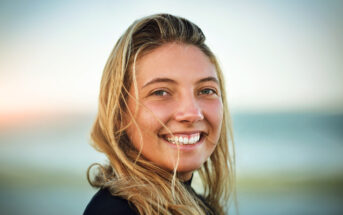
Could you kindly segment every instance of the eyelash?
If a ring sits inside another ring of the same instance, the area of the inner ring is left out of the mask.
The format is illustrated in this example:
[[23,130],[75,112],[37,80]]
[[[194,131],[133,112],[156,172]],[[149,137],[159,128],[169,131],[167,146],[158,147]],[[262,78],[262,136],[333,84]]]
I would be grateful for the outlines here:
[[[218,94],[216,90],[211,88],[204,88],[199,91],[199,95],[215,95],[213,94],[217,95]],[[156,90],[151,93],[152,96],[161,96],[161,97],[169,95],[170,93],[165,90],[161,89],[157,90]],[[204,93],[204,91],[210,91],[210,93]]]
[[[209,88],[203,88],[205,89],[201,89],[199,93],[200,94],[205,95],[203,94],[208,95],[211,95],[216,94],[217,96],[217,91],[215,89]],[[205,91],[211,91],[211,93],[206,93],[202,94],[202,92],[204,92]]]
[[169,94],[166,90],[161,89],[159,90],[154,91],[150,94],[156,96],[167,96],[165,95],[160,95],[160,93],[164,93]]

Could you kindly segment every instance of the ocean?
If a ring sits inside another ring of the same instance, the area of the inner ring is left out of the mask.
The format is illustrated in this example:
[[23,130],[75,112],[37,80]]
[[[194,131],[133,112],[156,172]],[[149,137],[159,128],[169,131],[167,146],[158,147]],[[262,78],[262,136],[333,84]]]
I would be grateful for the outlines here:
[[[230,214],[235,214],[238,210],[241,215],[269,214],[278,215],[289,214],[300,215],[309,214],[314,215],[343,214],[343,114],[313,113],[232,113],[236,160],[238,209],[231,204]],[[106,157],[93,149],[90,145],[89,133],[94,119],[94,114],[87,115],[67,116],[58,120],[49,120],[30,123],[19,127],[0,130],[0,168],[0,214],[4,215],[81,214],[89,201],[96,191],[88,185],[86,178],[86,171],[89,165],[95,162],[106,163]]]

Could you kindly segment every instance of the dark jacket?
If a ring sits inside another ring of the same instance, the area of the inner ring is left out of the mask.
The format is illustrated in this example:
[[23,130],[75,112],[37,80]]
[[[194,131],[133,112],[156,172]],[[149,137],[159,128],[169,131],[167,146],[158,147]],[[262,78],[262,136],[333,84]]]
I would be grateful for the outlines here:
[[139,214],[136,211],[134,206],[127,200],[120,197],[111,195],[111,194],[108,189],[100,189],[93,197],[87,206],[84,212],[84,215],[122,215],[120,214],[127,215],[135,215]]
[[[87,206],[85,210],[83,215],[122,215],[120,214],[127,215],[137,215],[138,213],[133,204],[132,204],[127,200],[120,197],[111,195],[111,194],[108,189],[104,188],[106,189],[100,189],[93,197]],[[201,196],[197,195],[190,185],[191,184],[191,180],[184,183],[184,184],[188,190],[199,198],[208,206],[204,200],[205,199]]]

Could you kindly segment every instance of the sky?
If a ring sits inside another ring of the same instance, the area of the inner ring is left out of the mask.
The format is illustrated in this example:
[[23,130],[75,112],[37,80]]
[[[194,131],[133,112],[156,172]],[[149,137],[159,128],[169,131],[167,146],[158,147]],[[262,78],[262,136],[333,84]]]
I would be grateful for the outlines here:
[[154,1],[150,0],[140,1],[129,0],[125,1],[48,1],[0,0],[0,121],[13,120],[22,116],[76,112],[85,113],[96,111],[101,76],[104,65],[114,45],[119,37],[133,21],[144,16],[156,13],[169,13],[187,18],[201,27],[207,38],[207,43],[217,56],[224,72],[230,107],[233,112],[285,112],[289,111],[312,112],[343,112],[343,26],[342,1],[312,1],[308,0],[290,1],[204,1]]

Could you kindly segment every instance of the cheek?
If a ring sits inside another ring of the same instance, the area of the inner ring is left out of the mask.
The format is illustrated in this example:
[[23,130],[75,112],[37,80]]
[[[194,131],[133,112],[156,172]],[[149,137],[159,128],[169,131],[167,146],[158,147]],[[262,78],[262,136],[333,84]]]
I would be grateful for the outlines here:
[[218,136],[219,136],[222,122],[223,118],[223,106],[221,100],[214,100],[214,101],[203,103],[201,107],[206,118],[210,124],[213,130],[212,132]]
[[[157,135],[156,135],[159,131],[163,127],[160,122],[165,123],[170,119],[171,113],[172,108],[169,106],[164,104],[160,104],[152,102],[148,103],[148,102],[140,106],[135,117],[137,124],[140,129],[140,131],[133,122],[127,131],[131,140],[133,144],[137,149],[141,147],[140,141],[142,140],[144,144],[144,148],[148,148],[152,143],[156,142]],[[139,136],[141,132],[142,136]]]
[[[134,146],[139,150],[141,146],[141,141],[143,141],[143,154],[147,149],[148,151],[157,146],[153,145],[158,142],[157,132],[163,127],[160,122],[166,123],[165,122],[170,119],[170,108],[165,105],[162,105],[147,103],[139,107],[137,114],[135,118],[136,121],[140,130],[132,123],[128,129],[128,133],[131,140]],[[141,137],[139,133],[143,134]]]
[[168,121],[172,115],[173,113],[174,108],[174,104],[170,103],[166,104],[167,103],[155,102],[151,101],[153,102],[146,102],[140,109],[139,113],[139,117],[141,121],[145,121],[146,123],[154,125],[154,127],[160,127],[162,126],[160,122],[160,121],[164,123]]

